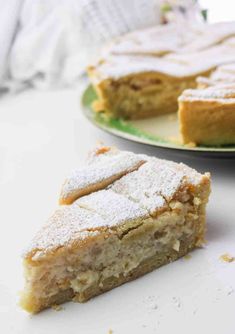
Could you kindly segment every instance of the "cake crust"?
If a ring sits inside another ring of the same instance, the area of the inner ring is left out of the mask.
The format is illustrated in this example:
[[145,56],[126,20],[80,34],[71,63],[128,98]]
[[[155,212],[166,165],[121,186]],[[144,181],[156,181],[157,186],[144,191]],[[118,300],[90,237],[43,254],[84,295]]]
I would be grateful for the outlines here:
[[218,146],[219,145],[235,144],[235,83],[233,84],[213,85],[203,89],[187,90],[179,97],[179,113],[180,129],[183,141],[185,144],[190,143]]

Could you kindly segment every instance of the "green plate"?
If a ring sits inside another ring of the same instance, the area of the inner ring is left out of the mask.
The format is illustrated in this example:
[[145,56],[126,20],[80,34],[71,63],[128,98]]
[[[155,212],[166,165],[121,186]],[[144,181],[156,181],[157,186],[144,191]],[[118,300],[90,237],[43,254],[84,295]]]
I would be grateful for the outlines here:
[[182,153],[186,153],[208,157],[223,158],[235,158],[235,145],[228,146],[212,147],[201,146],[193,147],[183,145],[178,141],[179,136],[177,116],[176,114],[169,114],[147,119],[137,120],[126,120],[107,117],[105,113],[100,112],[98,113],[93,111],[92,104],[97,98],[97,96],[92,86],[90,85],[85,90],[82,97],[82,105],[85,116],[96,126],[108,132],[120,137],[128,140],[161,148],[179,151]]

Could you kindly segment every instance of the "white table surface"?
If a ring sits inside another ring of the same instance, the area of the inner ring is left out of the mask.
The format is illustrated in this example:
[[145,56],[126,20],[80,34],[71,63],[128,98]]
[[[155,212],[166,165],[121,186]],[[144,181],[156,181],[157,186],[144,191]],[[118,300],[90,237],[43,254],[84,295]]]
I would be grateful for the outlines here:
[[[98,130],[85,119],[79,110],[79,91],[68,91],[43,92],[29,91],[13,97],[8,97],[0,100],[0,218],[1,227],[0,240],[0,261],[1,265],[0,286],[0,333],[29,334],[56,333],[81,334],[107,334],[111,328],[114,334],[127,333],[166,333],[197,334],[195,333],[235,334],[235,263],[224,263],[219,260],[219,256],[227,251],[235,256],[235,160],[211,160],[181,156],[122,140]],[[161,268],[143,277],[96,298],[84,304],[66,303],[60,313],[50,309],[35,316],[29,316],[17,306],[18,292],[23,288],[23,278],[20,254],[33,235],[54,209],[57,204],[58,194],[64,177],[84,159],[88,150],[94,146],[98,140],[102,140],[107,145],[116,145],[120,148],[185,162],[201,171],[208,171],[212,172],[213,189],[208,207],[208,230],[206,247],[192,252],[192,259],[182,259]]]

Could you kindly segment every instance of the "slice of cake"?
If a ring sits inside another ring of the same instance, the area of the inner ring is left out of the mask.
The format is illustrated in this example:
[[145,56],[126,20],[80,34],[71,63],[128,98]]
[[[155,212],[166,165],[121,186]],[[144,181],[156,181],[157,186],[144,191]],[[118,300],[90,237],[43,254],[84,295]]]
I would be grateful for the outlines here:
[[[205,209],[210,191],[210,174],[202,175],[185,165],[157,159],[146,156],[99,147],[88,160],[87,167],[86,183],[80,182],[81,173],[73,174],[73,183],[78,185],[76,199],[72,196],[69,201],[71,205],[61,205],[36,235],[24,255],[24,261],[26,284],[21,300],[22,307],[29,312],[36,313],[45,308],[71,300],[83,302],[95,296],[136,278],[162,265],[173,261],[184,255],[197,246],[201,246],[204,240],[205,226]],[[109,183],[94,179],[94,173],[89,169],[90,165],[99,167],[101,160],[105,161],[106,167],[110,169],[108,180],[113,174],[113,179]],[[120,170],[125,170],[125,175],[119,176],[116,180],[117,170],[112,162],[111,155],[119,156],[118,165],[128,155],[135,158],[132,165],[127,168],[126,161]],[[62,194],[70,196],[71,192],[63,186]],[[90,189],[84,192],[80,189]],[[137,167],[136,162],[141,162]]]
[[203,89],[186,90],[179,98],[179,115],[180,129],[183,141],[185,144],[192,143],[206,145],[218,145],[235,144],[235,84],[225,84],[221,86],[213,86]]

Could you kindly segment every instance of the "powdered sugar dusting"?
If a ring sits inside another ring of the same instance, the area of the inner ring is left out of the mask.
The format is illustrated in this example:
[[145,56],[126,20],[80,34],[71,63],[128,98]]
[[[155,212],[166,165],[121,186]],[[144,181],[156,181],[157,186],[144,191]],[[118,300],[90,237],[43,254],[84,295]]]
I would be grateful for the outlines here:
[[54,212],[54,213],[48,221],[36,235],[27,251],[29,252],[35,249],[42,250],[48,250],[63,246],[67,244],[76,239],[80,240],[84,239],[90,235],[96,233],[95,228],[96,230],[97,226],[102,227],[108,226],[108,222],[104,218],[97,214],[88,210],[81,208],[77,206],[72,205],[70,206],[62,206]]
[[[98,233],[102,228],[111,229],[116,226],[124,224],[130,221],[147,218],[158,210],[164,207],[185,180],[195,183],[200,182],[202,175],[185,165],[149,157],[144,155],[138,155],[117,151],[116,155],[111,154],[113,158],[118,156],[118,160],[111,160],[112,171],[119,166],[114,166],[113,161],[117,164],[120,164],[119,169],[128,166],[126,160],[130,159],[132,164],[137,161],[146,161],[138,170],[131,172],[112,184],[109,189],[98,191],[86,196],[82,197],[69,206],[62,206],[58,209],[55,212],[44,227],[36,235],[26,253],[34,250],[37,251],[33,259],[45,254],[49,250],[64,246],[75,240],[83,240]],[[110,160],[105,158],[92,163],[82,172],[90,183],[91,177],[90,168],[91,166],[97,175],[101,169],[96,172],[94,168],[102,164],[106,171],[110,165],[102,162],[110,162]]]
[[235,77],[235,63],[231,63],[229,64],[221,65],[221,66],[217,68],[217,69],[214,73],[213,75],[212,73],[212,77],[216,77],[215,73],[222,73],[233,74]]
[[179,97],[179,101],[192,100],[197,100],[195,101],[202,100],[219,100],[228,101],[229,99],[233,100],[230,102],[234,103],[235,99],[235,84],[226,87],[214,86],[216,87],[211,87],[203,89],[191,89],[185,90],[181,96]]
[[83,197],[69,206],[62,206],[58,209],[55,212],[44,227],[39,232],[33,240],[27,252],[34,250],[32,249],[48,250],[63,246],[74,240],[81,240],[97,233],[100,228],[111,228],[131,220],[147,218],[149,216],[147,211],[142,208],[136,203],[129,200],[123,196],[115,193],[111,190],[102,190]]
[[104,56],[108,53],[115,54],[147,54],[162,55],[174,52],[193,52],[205,49],[209,47],[220,43],[235,34],[235,22],[227,22],[211,24],[200,24],[185,22],[185,25],[179,25],[174,23],[152,27],[132,32],[118,38],[104,48],[103,52]]
[[181,61],[177,61],[169,59],[165,57],[143,56],[124,55],[120,56],[108,56],[97,65],[95,71],[90,71],[91,79],[95,85],[101,82],[106,79],[112,79],[117,80],[128,75],[132,75],[141,73],[150,72],[158,73],[167,75],[171,77],[179,78],[189,77],[204,73],[211,67],[206,64],[198,69],[198,65]]
[[142,30],[135,31],[120,37],[116,39],[111,43],[103,49],[102,53],[104,56],[108,54],[107,53],[119,55],[128,54],[151,54],[160,56],[168,53],[177,51],[181,47],[187,44],[190,40],[194,39],[199,33],[202,27],[198,26],[196,30],[189,26],[187,30],[185,27],[174,24],[169,24],[167,25],[162,25],[156,26]]
[[213,86],[219,87],[225,89],[229,89],[230,87],[234,89],[235,85],[235,63],[231,63],[231,64],[222,65],[217,68],[210,76],[209,78],[205,77],[199,77],[197,78],[197,82],[199,85],[198,89],[199,88],[204,88],[208,87]]
[[123,194],[129,198],[140,203],[144,207],[152,214],[159,209],[163,207],[166,203],[166,198],[168,199],[173,195],[180,185],[184,175],[182,172],[178,171],[173,167],[173,168],[163,161],[156,159],[152,159],[139,168],[139,170],[125,176],[121,179],[115,182],[111,188],[118,193]]
[[77,200],[75,203],[81,207],[91,210],[99,214],[103,217],[108,220],[109,226],[118,225],[126,221],[132,220],[134,219],[148,217],[148,212],[144,209],[138,204],[130,200],[122,195],[116,193],[110,189],[108,190],[102,190],[83,197]]
[[111,189],[116,192],[122,194],[135,201],[148,210],[153,215],[160,209],[164,207],[168,201],[170,201],[183,182],[189,182],[195,184],[199,183],[202,176],[194,170],[183,164],[179,164],[155,158],[151,158],[136,171],[123,177],[112,185]]
[[[180,49],[187,52],[189,52],[206,49],[212,46],[220,43],[224,41],[226,43],[227,38],[235,34],[235,23],[233,22],[218,22],[220,23],[210,24],[205,24],[198,27],[200,29],[198,32],[197,36],[195,35],[193,39],[192,37],[183,49]],[[186,27],[187,31],[189,27]]]
[[[129,75],[147,72],[153,72],[179,78],[197,76],[212,70],[221,65],[233,62],[235,62],[234,42],[234,38],[229,38],[235,34],[235,22],[222,23],[224,24],[205,25],[194,27],[189,26],[181,30],[177,27],[170,26],[162,27],[140,31],[125,36],[117,41],[103,53],[103,59],[95,65],[90,67],[89,72],[94,85],[108,78],[116,80]],[[153,39],[152,35],[159,35]]]
[[217,68],[216,71],[213,72],[210,77],[213,81],[221,82],[235,82],[235,63],[233,63],[229,64],[223,65]]
[[64,199],[69,197],[75,190],[81,190],[89,186],[103,181],[108,179],[113,176],[126,173],[131,170],[138,167],[142,160],[139,156],[132,153],[123,151],[123,152],[117,151],[119,152],[113,153],[103,154],[89,159],[88,164],[81,168],[74,170],[63,185],[60,197]]

